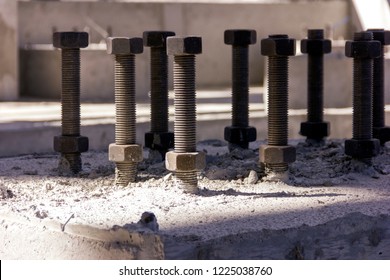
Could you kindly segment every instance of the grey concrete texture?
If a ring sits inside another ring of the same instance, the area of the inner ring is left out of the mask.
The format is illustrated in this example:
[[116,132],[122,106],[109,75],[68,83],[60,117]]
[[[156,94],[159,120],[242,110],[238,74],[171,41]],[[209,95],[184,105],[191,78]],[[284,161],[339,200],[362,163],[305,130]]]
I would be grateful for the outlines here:
[[[56,96],[60,85],[42,89],[41,79],[49,75],[54,79],[60,79],[52,75],[58,71],[50,72],[45,65],[59,64],[59,60],[51,54],[35,50],[30,54],[27,50],[31,44],[51,44],[50,40],[53,30],[81,30],[88,31],[90,35],[90,43],[95,44],[104,41],[106,36],[140,36],[145,30],[172,30],[179,36],[192,35],[201,36],[203,43],[203,53],[197,60],[197,88],[229,86],[231,82],[230,58],[231,50],[224,45],[224,30],[229,29],[244,29],[248,28],[256,30],[258,41],[273,33],[285,33],[296,39],[305,38],[307,28],[335,25],[348,16],[349,6],[348,1],[335,1],[307,2],[289,6],[290,15],[287,23],[285,19],[285,4],[275,4],[261,5],[253,3],[238,4],[206,3],[135,3],[81,2],[31,1],[19,3],[19,44],[28,59],[21,60],[20,70],[30,79],[21,79],[23,88],[20,93],[25,96],[35,96],[46,93],[43,97]],[[113,94],[110,90],[113,86],[113,64],[102,50],[91,50],[82,51],[81,78],[82,91],[81,98],[85,100],[113,100]],[[150,85],[149,51],[137,57],[137,96],[146,100]],[[263,69],[264,59],[260,53],[259,43],[250,49],[250,84],[259,86],[263,80]],[[349,26],[341,24],[334,29],[334,38],[347,37]],[[322,12],[313,18],[311,12],[315,8]],[[43,69],[38,69],[38,65],[43,65]],[[36,69],[38,73],[31,73]]]
[[[48,221],[37,219],[28,219],[15,215],[2,213],[0,216],[0,236],[1,240],[8,240],[0,247],[0,255],[2,259],[15,260],[22,259],[52,259],[69,260],[73,259],[82,260],[116,260],[120,259],[127,260],[147,260],[149,259],[160,260],[164,258],[164,248],[161,237],[146,229],[138,230],[129,230],[122,227],[118,227],[108,230],[86,225],[74,224],[71,222],[64,227],[65,222],[61,223],[57,221]],[[23,235],[19,234],[23,231]]]

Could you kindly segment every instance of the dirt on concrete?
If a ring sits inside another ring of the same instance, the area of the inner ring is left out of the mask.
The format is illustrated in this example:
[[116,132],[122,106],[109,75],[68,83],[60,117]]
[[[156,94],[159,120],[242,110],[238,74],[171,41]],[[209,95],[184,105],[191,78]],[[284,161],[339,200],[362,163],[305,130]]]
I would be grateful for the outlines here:
[[[354,160],[344,154],[342,140],[327,140],[324,145],[309,144],[303,141],[291,141],[297,149],[297,161],[290,165],[290,171],[286,180],[282,182],[270,181],[258,164],[258,147],[265,142],[259,141],[250,144],[250,149],[229,151],[226,142],[218,140],[198,142],[198,149],[207,152],[207,166],[199,175],[199,194],[185,194],[175,182],[174,175],[167,171],[158,154],[145,150],[145,160],[139,164],[138,181],[125,187],[114,186],[114,163],[108,162],[107,151],[90,151],[82,155],[83,170],[78,176],[66,177],[58,175],[59,154],[38,154],[0,159],[0,217],[12,213],[29,220],[59,221],[62,225],[73,215],[68,224],[83,225],[108,230],[116,226],[137,224],[142,214],[147,211],[155,215],[158,227],[154,227],[155,232],[165,240],[165,258],[254,258],[272,258],[279,259],[300,258],[341,259],[390,258],[388,249],[390,223],[388,217],[390,213],[390,144],[386,145],[370,164]],[[334,246],[335,238],[342,240],[345,236],[345,244],[337,245],[346,249],[328,251],[326,246]],[[341,225],[359,224],[359,230],[351,230],[352,226],[341,227],[335,232],[335,223]],[[274,251],[267,250],[273,243],[276,247]],[[319,236],[317,241],[310,239],[311,235]],[[349,239],[356,235],[356,243]]]

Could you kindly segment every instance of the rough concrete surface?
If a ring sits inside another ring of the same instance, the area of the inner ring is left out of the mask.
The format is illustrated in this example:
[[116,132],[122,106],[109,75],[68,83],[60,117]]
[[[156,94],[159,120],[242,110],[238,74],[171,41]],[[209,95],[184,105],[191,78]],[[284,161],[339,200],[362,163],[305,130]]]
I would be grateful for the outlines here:
[[[155,152],[144,151],[145,160],[139,164],[138,182],[123,188],[114,186],[114,165],[108,161],[107,152],[88,152],[82,155],[84,170],[80,175],[73,177],[61,177],[57,175],[58,154],[40,154],[0,159],[0,235],[4,245],[0,249],[0,259],[42,258],[91,259],[119,258],[140,259],[379,259],[390,259],[390,147],[389,142],[373,161],[372,166],[351,159],[343,154],[343,141],[329,140],[322,146],[307,144],[299,140],[289,143],[297,147],[297,161],[290,166],[290,173],[285,182],[273,182],[258,166],[258,148],[262,142],[251,143],[249,150],[235,150],[229,154],[227,143],[219,140],[206,140],[198,143],[198,150],[206,152],[207,167],[199,175],[200,194],[185,194],[176,184],[173,175],[167,171]],[[153,212],[158,222],[152,227],[138,221],[145,211]],[[66,223],[64,233],[60,227]]]

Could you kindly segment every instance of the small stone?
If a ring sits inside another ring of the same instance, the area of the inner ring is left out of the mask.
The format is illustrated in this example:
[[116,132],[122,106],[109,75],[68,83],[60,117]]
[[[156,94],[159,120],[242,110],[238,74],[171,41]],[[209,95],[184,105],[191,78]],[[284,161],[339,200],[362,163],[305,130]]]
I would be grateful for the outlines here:
[[258,180],[258,176],[256,171],[252,170],[249,172],[248,179],[248,184],[256,184]]
[[159,224],[157,223],[157,219],[153,212],[144,212],[141,216],[141,218],[138,223],[150,229],[155,232],[159,230]]
[[163,177],[163,181],[166,182],[171,181],[173,177],[173,174],[171,173],[169,173]]

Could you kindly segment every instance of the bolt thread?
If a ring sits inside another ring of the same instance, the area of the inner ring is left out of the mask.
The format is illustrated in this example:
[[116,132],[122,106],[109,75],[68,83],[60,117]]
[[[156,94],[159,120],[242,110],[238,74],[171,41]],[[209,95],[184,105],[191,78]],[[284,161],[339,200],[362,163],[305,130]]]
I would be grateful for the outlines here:
[[268,102],[268,145],[285,146],[288,142],[288,56],[269,56],[268,69],[268,95],[269,93]]
[[323,55],[315,55],[309,54],[308,57],[308,97],[307,95],[308,101],[308,109],[307,113],[309,122],[323,122],[323,66],[324,62],[323,59]]
[[118,186],[126,186],[131,182],[135,182],[136,178],[137,168],[137,163],[131,162],[127,162],[121,163],[117,162],[116,164],[115,177],[115,184]]
[[175,134],[174,147],[176,153],[196,152],[196,113],[195,90],[195,55],[187,55],[185,56],[174,56],[174,82],[175,98],[174,102],[175,108],[175,115],[174,132]]
[[357,140],[363,140],[372,138],[372,82],[373,74],[372,72],[373,60],[371,59],[354,58],[353,63],[353,138]]
[[197,193],[198,191],[198,187],[197,189],[198,184],[197,179],[197,175],[196,171],[191,171],[187,172],[176,172],[176,183],[187,193]]
[[286,172],[288,169],[288,163],[275,163],[271,164],[267,164],[266,167],[267,168],[271,170],[272,172],[281,173]]
[[115,55],[115,96],[116,114],[115,137],[116,144],[120,145],[135,144],[136,138],[135,118],[136,116],[135,93],[135,55]]
[[169,120],[168,111],[168,57],[166,53],[165,48],[157,48],[152,47],[151,50],[151,132],[157,133],[164,132],[168,132],[168,118]]
[[247,127],[248,125],[249,112],[248,108],[249,96],[248,66],[248,46],[233,46],[232,51],[232,63],[233,67],[232,76],[232,126],[243,127]]
[[59,164],[61,172],[63,172],[67,173],[70,171],[74,174],[75,174],[79,173],[82,169],[82,165],[81,154],[79,153],[68,153],[64,154],[65,153],[61,154],[60,164]]
[[374,59],[373,66],[373,127],[385,127],[385,110],[384,87],[384,47],[382,44],[381,51],[381,56]]
[[62,129],[62,135],[67,136],[80,136],[80,49],[63,49],[61,53],[62,61],[62,92],[61,97]]

